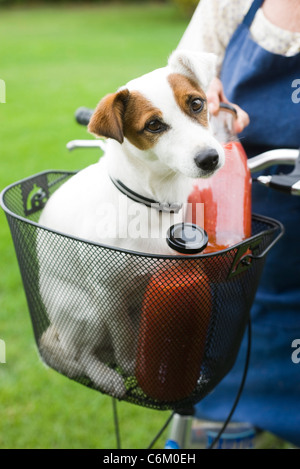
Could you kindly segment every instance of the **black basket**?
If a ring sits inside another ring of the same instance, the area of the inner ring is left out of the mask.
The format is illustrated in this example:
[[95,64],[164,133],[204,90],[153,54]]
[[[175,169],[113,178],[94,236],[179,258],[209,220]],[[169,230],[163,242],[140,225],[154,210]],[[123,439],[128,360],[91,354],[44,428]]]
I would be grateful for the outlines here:
[[189,256],[162,256],[148,255],[112,248],[72,237],[43,228],[38,222],[41,211],[50,195],[74,173],[49,170],[11,185],[2,192],[1,204],[6,213],[15,247],[30,312],[37,345],[42,358],[50,367],[80,383],[122,400],[156,409],[180,409],[190,407],[208,394],[228,372],[234,364],[249,317],[250,310],[260,278],[266,253],[283,233],[282,225],[274,220],[254,215],[252,221],[252,237],[230,248],[216,254]]

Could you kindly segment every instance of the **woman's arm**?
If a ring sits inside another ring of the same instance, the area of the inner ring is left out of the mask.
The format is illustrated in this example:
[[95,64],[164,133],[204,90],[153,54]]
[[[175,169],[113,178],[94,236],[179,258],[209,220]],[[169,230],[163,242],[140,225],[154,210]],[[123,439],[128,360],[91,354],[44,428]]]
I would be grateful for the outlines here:
[[[217,76],[212,82],[207,93],[207,97],[209,105],[209,109],[212,114],[217,114],[220,101],[228,103],[221,81],[218,77],[220,73],[227,45],[236,29],[246,13],[250,5],[252,0],[201,0],[177,48],[200,51],[211,52],[217,55]],[[248,114],[235,104],[238,115],[235,125],[236,132],[241,132],[249,123],[249,118]]]
[[217,55],[218,59],[217,66],[217,75],[219,75],[227,46],[233,34],[237,27],[241,22],[251,3],[251,0],[201,0],[198,5],[190,22],[179,43],[178,48],[198,51],[211,52]]

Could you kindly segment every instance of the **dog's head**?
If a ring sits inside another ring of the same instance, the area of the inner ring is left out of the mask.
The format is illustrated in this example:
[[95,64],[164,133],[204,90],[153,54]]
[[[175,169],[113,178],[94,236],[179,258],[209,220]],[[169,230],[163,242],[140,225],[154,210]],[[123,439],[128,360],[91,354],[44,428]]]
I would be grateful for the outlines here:
[[114,139],[139,158],[146,158],[150,160],[158,160],[172,170],[193,178],[208,177],[224,164],[224,153],[222,147],[212,135],[210,128],[206,97],[205,92],[215,72],[215,56],[211,54],[182,51],[175,51],[171,56],[166,67],[154,71],[131,81],[117,92],[104,97],[98,105],[89,123],[88,131],[96,135]]

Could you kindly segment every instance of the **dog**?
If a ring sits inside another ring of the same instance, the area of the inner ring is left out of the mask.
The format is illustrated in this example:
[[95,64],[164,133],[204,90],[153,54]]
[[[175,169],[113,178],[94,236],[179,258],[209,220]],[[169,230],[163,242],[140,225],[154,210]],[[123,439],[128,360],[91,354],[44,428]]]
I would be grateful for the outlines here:
[[[176,254],[166,243],[166,232],[170,224],[170,212],[173,222],[182,221],[182,208],[192,188],[193,179],[209,177],[224,164],[223,148],[213,135],[210,126],[205,92],[215,72],[215,58],[212,54],[176,51],[171,54],[166,67],[155,70],[131,81],[117,91],[104,97],[97,106],[88,125],[88,131],[95,136],[107,138],[106,150],[99,162],[80,171],[60,187],[49,199],[38,222],[42,227],[92,242],[137,252],[155,254]],[[86,255],[82,244],[69,253],[67,245],[62,248],[55,242],[55,233],[41,230],[37,240],[37,248],[40,269],[39,286],[50,324],[40,339],[40,351],[45,362],[70,377],[86,376],[96,389],[121,399],[126,395],[125,376],[134,374],[137,329],[131,314],[130,298],[138,294],[133,280],[132,291],[125,290],[121,280],[128,275],[146,275],[139,268],[139,258],[135,257],[123,263],[122,268],[112,260],[107,269],[98,269]],[[109,367],[109,362],[122,369],[122,374]],[[63,263],[65,270],[63,276],[60,270]],[[136,230],[129,230],[130,222],[134,226]],[[139,215],[138,224],[135,216],[138,211]]]

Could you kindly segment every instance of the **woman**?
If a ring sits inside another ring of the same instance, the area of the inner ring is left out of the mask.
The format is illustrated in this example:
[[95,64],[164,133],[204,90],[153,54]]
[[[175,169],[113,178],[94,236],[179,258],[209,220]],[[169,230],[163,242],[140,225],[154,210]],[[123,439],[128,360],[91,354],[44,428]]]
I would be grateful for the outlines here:
[[[300,103],[292,99],[293,83],[300,78],[300,2],[296,0],[201,0],[199,5],[178,47],[217,53],[218,59],[218,77],[212,82],[208,95],[211,113],[217,112],[219,100],[227,100],[238,105],[237,131],[249,157],[269,149],[283,147],[300,148]],[[252,326],[253,334],[250,366],[244,391],[232,420],[249,422],[300,446],[300,365],[292,361],[292,341],[300,338],[300,198],[285,195],[254,184],[253,191],[253,211],[280,220],[286,228],[285,236],[272,250],[268,257],[252,311]],[[247,341],[244,340],[235,366],[210,396],[197,405],[197,416],[223,421],[228,415],[240,383],[244,365]],[[290,172],[291,168],[281,167],[274,170]]]

